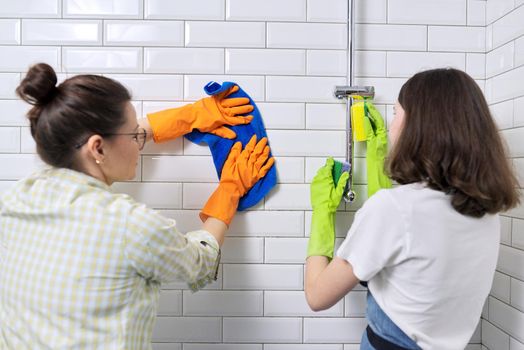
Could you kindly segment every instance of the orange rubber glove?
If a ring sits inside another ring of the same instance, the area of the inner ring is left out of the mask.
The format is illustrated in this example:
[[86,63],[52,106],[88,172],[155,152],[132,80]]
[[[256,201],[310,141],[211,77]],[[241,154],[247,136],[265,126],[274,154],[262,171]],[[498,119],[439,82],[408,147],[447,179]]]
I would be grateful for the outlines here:
[[255,185],[257,181],[264,177],[274,163],[274,157],[269,158],[270,147],[267,144],[267,137],[262,138],[257,144],[257,138],[254,134],[243,150],[241,142],[236,142],[231,149],[227,159],[223,167],[219,184],[217,188],[208,200],[201,212],[200,217],[203,222],[209,217],[213,217],[221,220],[229,226],[236,212],[240,198],[245,194]]
[[249,113],[254,110],[253,106],[249,104],[249,98],[244,97],[232,98],[226,98],[240,89],[236,84],[235,86],[223,92],[216,95],[204,98],[192,104],[177,108],[168,109],[146,115],[153,132],[153,138],[156,143],[173,139],[191,132],[194,128],[202,132],[208,132],[227,139],[235,139],[236,133],[223,125],[241,125],[250,123],[254,116],[238,116],[244,114]]

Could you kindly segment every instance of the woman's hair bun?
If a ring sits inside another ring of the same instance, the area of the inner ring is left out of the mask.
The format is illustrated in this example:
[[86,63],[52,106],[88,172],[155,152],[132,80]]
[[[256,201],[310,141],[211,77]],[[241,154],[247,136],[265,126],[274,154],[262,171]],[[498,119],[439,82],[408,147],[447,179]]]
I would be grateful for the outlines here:
[[38,64],[31,66],[25,77],[17,88],[16,92],[20,98],[30,104],[42,106],[51,101],[56,94],[58,90],[56,86],[57,82],[57,77],[53,68],[49,65],[45,63],[38,63]]

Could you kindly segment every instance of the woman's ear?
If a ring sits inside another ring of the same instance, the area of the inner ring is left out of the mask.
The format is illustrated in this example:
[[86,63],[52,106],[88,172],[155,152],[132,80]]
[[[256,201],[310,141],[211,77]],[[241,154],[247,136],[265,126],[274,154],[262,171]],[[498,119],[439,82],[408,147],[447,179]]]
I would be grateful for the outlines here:
[[104,150],[105,145],[104,140],[100,135],[92,135],[88,140],[86,146],[88,154],[94,159],[97,164],[99,164],[103,162],[105,157]]

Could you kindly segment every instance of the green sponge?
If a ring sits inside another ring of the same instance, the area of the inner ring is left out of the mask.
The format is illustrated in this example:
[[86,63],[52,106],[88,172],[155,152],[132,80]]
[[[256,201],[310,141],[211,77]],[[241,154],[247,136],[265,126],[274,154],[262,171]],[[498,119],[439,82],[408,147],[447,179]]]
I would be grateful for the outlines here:
[[334,164],[332,171],[333,178],[335,187],[337,186],[339,180],[342,173],[345,172],[349,172],[350,167],[349,163],[345,162],[341,162],[336,160],[335,159]]

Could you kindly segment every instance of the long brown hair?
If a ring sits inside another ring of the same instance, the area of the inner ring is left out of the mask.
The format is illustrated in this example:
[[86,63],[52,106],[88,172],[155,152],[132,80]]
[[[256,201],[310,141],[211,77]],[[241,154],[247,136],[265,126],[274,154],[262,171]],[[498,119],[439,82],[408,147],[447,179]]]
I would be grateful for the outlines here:
[[388,169],[392,179],[401,184],[420,182],[426,182],[430,188],[450,194],[452,207],[462,214],[474,217],[481,217],[486,213],[495,213],[509,209],[519,204],[518,183],[508,160],[504,145],[481,90],[473,79],[464,72],[454,69],[435,69],[418,73],[408,80],[400,90],[398,100],[405,112],[404,125],[388,159]]
[[128,90],[117,81],[102,76],[90,75],[77,75],[66,80],[57,87],[57,75],[52,67],[44,63],[40,63],[31,67],[16,90],[19,97],[33,106],[27,114],[30,124],[31,133],[36,143],[38,153],[42,160],[51,165],[57,167],[74,168],[77,153],[75,146],[85,137],[94,134],[107,134],[116,132],[126,122],[125,111],[126,102],[130,101],[131,96]]

